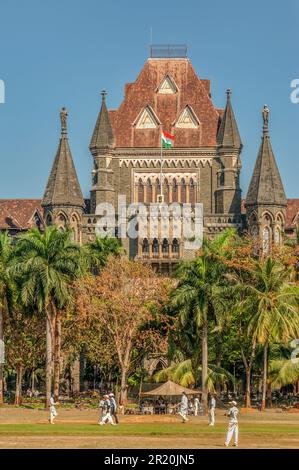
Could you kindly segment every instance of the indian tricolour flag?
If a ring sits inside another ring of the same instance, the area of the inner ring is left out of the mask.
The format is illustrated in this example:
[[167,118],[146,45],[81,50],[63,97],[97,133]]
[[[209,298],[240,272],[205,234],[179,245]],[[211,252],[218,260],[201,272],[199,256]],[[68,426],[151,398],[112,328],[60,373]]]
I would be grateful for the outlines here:
[[172,135],[162,130],[161,139],[162,137],[162,147],[165,148],[169,148],[173,147],[174,143],[174,135]]

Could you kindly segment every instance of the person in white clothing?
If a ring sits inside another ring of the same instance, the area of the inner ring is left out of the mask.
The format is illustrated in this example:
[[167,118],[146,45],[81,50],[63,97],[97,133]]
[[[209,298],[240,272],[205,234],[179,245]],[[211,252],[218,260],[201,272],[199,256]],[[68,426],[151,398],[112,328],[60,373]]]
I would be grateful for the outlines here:
[[101,421],[98,423],[101,425],[108,423],[112,425],[116,425],[115,424],[113,421],[111,414],[111,406],[110,402],[109,395],[104,395],[102,417]]
[[198,397],[195,397],[194,402],[194,415],[196,416],[198,415],[199,407],[200,402]]
[[234,401],[230,402],[231,407],[228,412],[224,415],[228,416],[229,420],[228,430],[226,439],[225,444],[226,447],[228,447],[231,440],[234,434],[234,446],[237,447],[238,445],[238,415],[239,411],[236,405],[238,404]]
[[55,418],[59,415],[58,414],[56,410],[56,407],[55,407],[57,404],[54,399],[53,394],[50,399],[50,418],[49,420],[50,424],[54,424],[54,422]]
[[180,410],[178,414],[182,417],[184,423],[189,420],[187,416],[188,412],[188,400],[187,396],[185,392],[183,392],[182,395],[180,406]]
[[216,400],[215,395],[211,395],[211,398],[209,404],[209,424],[210,426],[214,426],[215,424],[215,418]]

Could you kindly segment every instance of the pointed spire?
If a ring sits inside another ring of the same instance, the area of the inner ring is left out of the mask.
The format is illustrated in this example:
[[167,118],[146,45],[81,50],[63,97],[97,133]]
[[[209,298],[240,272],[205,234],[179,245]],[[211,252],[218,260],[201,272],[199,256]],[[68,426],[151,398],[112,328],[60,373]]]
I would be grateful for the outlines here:
[[104,89],[101,93],[102,97],[102,103],[95,127],[90,144],[90,149],[93,150],[105,148],[112,148],[114,145],[114,135],[107,108],[106,103],[106,97],[107,93]]
[[65,108],[62,108],[60,113],[61,135],[58,148],[42,201],[42,206],[51,206],[55,205],[84,207],[84,201],[73,160],[68,141],[67,132],[67,120],[68,114]]
[[270,141],[269,130],[269,108],[265,105],[262,112],[263,118],[263,132],[262,141],[249,187],[246,199],[246,205],[277,205],[286,206],[287,202],[285,192]]
[[238,128],[232,107],[231,100],[231,94],[232,94],[231,90],[227,90],[226,95],[227,93],[227,102],[223,117],[220,125],[217,137],[217,142],[219,146],[227,147],[231,147],[235,148],[240,149],[242,148],[242,144]]

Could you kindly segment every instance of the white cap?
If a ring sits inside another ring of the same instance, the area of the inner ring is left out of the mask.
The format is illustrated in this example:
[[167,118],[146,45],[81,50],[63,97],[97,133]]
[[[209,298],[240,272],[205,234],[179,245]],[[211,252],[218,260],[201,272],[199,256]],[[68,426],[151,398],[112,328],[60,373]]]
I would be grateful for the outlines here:
[[234,407],[235,406],[237,405],[236,401],[230,401],[230,405],[231,403]]
[[114,394],[113,393],[109,393],[109,397],[114,397]]

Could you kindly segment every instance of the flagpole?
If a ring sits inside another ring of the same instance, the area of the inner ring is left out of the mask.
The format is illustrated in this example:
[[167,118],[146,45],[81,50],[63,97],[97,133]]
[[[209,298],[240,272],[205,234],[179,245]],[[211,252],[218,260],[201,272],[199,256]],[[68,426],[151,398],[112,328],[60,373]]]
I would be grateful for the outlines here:
[[163,150],[162,133],[162,126],[161,124],[161,129],[160,138],[161,146],[160,163],[160,196],[162,196],[161,198],[158,198],[158,202],[163,202],[163,198],[162,185],[162,176],[163,158]]

